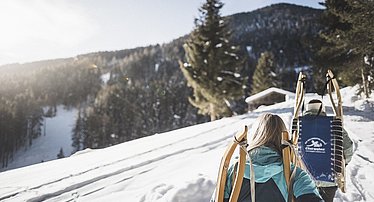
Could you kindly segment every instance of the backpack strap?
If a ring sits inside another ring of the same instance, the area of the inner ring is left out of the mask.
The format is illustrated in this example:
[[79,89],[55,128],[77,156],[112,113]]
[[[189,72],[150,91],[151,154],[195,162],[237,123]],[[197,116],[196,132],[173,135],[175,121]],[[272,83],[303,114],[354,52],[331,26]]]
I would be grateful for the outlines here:
[[291,163],[293,162],[297,162],[297,154],[295,149],[293,145],[290,141],[289,139],[288,132],[283,130],[282,135],[282,143],[281,141],[282,149],[282,154],[283,164],[284,174],[286,182],[288,194],[288,202],[292,202],[295,200],[293,192],[293,185],[296,174],[296,169],[297,171],[296,165],[294,168],[291,174]]
[[233,173],[231,181],[231,184],[232,186],[235,182],[236,176],[237,174],[238,160],[235,160],[234,164]]

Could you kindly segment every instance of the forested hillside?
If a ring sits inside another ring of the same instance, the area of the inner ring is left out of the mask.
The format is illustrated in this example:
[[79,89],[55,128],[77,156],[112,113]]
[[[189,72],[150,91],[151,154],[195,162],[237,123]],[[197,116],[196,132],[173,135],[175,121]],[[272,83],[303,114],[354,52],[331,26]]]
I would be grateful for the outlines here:
[[[79,113],[72,135],[73,146],[77,151],[88,147],[93,148],[101,148],[141,137],[207,121],[208,117],[198,115],[196,110],[188,101],[188,96],[191,96],[191,89],[187,87],[186,82],[179,67],[178,61],[186,61],[183,45],[187,39],[188,34],[168,43],[116,51],[108,51],[85,54],[70,58],[0,66],[0,151],[0,165],[5,166],[13,157],[13,153],[23,146],[32,144],[32,140],[42,134],[43,118],[54,115],[57,104],[77,108]],[[245,85],[250,89],[254,72],[258,58],[266,51],[271,52],[275,57],[275,74],[282,81],[279,86],[289,90],[294,90],[296,77],[295,69],[311,66],[312,60],[313,42],[322,28],[318,21],[322,10],[287,4],[277,4],[247,13],[241,13],[225,17],[232,31],[233,41],[239,48],[238,57],[244,61],[241,74],[248,78]],[[249,89],[237,102],[231,105],[235,113],[244,113],[246,106],[243,102],[244,98],[250,94]],[[103,74],[109,74],[109,80],[105,83],[100,79]]]

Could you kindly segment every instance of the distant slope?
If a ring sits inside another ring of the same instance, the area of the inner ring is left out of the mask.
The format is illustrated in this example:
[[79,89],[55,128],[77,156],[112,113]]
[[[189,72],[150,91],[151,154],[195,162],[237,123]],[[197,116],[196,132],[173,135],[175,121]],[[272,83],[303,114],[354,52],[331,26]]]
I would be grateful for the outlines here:
[[[26,145],[17,150],[13,155],[13,159],[6,168],[0,167],[0,172],[12,169],[26,166],[56,159],[60,149],[63,149],[64,156],[69,156],[74,151],[72,146],[71,135],[72,128],[76,120],[77,113],[77,109],[65,109],[61,106],[58,106],[56,116],[47,118],[43,121],[42,134],[41,136],[34,140],[32,145]],[[46,130],[44,133],[44,129]]]
[[322,28],[319,21],[319,18],[323,10],[306,7],[285,3],[281,3],[262,8],[252,12],[240,13],[229,16],[231,23],[235,39],[239,44],[252,47],[253,54],[258,58],[261,53],[265,51],[272,51],[276,57],[278,65],[283,68],[292,68],[297,66],[308,65],[311,61],[311,48],[316,44],[312,42]]

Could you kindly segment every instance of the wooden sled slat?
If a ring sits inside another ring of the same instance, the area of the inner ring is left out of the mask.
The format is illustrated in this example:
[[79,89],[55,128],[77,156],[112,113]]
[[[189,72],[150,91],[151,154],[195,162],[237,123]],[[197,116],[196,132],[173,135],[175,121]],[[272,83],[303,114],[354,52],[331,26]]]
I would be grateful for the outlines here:
[[242,185],[245,168],[246,160],[246,151],[243,151],[242,147],[241,149],[240,147],[239,163],[237,172],[235,180],[232,188],[232,192],[230,197],[229,202],[237,202],[241,188],[241,184]]
[[[218,176],[217,182],[216,193],[215,202],[223,202],[224,196],[224,192],[226,183],[227,173],[229,167],[230,161],[235,150],[239,143],[240,142],[246,139],[246,137],[248,130],[247,126],[246,125],[244,131],[235,135],[235,140],[232,141],[227,148],[221,160]],[[243,165],[245,165],[245,159],[246,155],[244,152],[244,156],[242,150],[240,150],[240,161],[242,161],[243,161],[243,156],[244,158],[244,163],[240,162]],[[240,176],[238,175],[242,173],[240,173],[241,170],[243,174],[241,175],[241,179],[244,173],[244,171],[239,165],[238,171],[239,169],[239,173],[238,173],[236,177],[236,181]],[[240,182],[240,186],[241,188],[241,184]],[[242,183],[242,178],[241,180]]]
[[[331,70],[328,70],[327,75],[328,79],[331,79],[331,83],[330,81],[328,87],[328,92],[331,103],[332,104],[335,115],[337,117],[341,119],[343,118],[342,99],[339,86],[338,83]],[[334,89],[337,96],[337,105],[335,102],[332,95],[333,93],[333,91]]]
[[[326,75],[327,79],[331,79],[331,82],[328,83],[328,92],[331,103],[336,117],[341,119],[341,120],[343,124],[343,114],[342,99],[339,86],[337,81],[334,75],[331,70],[328,70]],[[346,192],[346,183],[345,177],[346,179],[345,172],[345,160],[343,157],[342,162],[343,166],[342,167],[342,172],[340,173],[336,173],[337,183],[340,190],[344,193]],[[335,91],[337,100],[336,104],[333,97],[333,90]]]

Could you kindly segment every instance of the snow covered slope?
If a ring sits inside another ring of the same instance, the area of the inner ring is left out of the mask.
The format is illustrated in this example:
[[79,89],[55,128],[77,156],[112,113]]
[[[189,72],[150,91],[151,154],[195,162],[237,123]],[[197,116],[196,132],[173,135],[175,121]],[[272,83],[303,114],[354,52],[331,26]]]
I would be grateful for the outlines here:
[[0,172],[3,171],[39,163],[43,161],[49,161],[57,158],[57,155],[61,147],[62,148],[65,156],[69,156],[73,151],[71,136],[71,132],[73,127],[75,123],[77,113],[77,109],[66,109],[62,106],[57,106],[57,113],[55,117],[45,118],[46,131],[46,135],[43,135],[33,140],[33,144],[31,146],[27,145],[15,152],[13,159],[6,168],[0,168]]
[[[0,201],[124,201],[134,202],[157,201],[185,201],[204,202],[209,201],[215,185],[220,159],[227,145],[236,132],[243,130],[244,125],[250,126],[259,115],[265,112],[277,113],[289,125],[293,108],[293,102],[289,101],[271,106],[263,107],[253,112],[243,115],[180,129],[139,139],[103,149],[82,151],[70,157],[12,170],[0,173]],[[345,127],[355,142],[355,153],[351,162],[347,168],[347,193],[337,193],[335,201],[374,201],[374,185],[370,182],[374,177],[374,111],[356,111],[353,93],[355,89],[351,88],[342,89],[345,105]],[[314,96],[308,95],[307,100]],[[329,102],[325,100],[327,107]],[[331,107],[326,108],[331,111]]]

